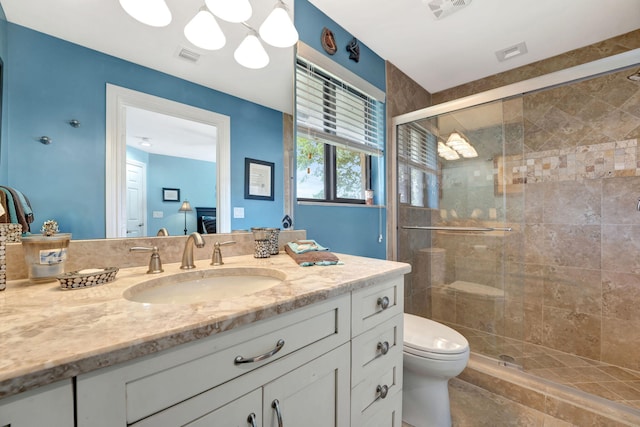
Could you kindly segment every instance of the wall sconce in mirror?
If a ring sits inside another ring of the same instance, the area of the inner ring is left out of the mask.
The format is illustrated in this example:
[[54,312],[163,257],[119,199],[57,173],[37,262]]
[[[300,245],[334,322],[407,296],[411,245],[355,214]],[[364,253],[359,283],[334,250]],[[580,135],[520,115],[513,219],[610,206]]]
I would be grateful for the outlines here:
[[40,142],[45,145],[48,145],[52,143],[52,139],[50,137],[46,136],[43,136],[39,138],[39,142]]

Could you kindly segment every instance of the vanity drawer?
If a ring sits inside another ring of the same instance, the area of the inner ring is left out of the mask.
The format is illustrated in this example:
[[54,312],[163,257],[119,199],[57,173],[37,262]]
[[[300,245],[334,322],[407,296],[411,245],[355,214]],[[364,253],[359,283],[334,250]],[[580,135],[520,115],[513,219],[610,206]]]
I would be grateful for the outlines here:
[[[349,338],[350,299],[348,294],[333,299],[222,333],[111,368],[107,368],[78,377],[79,425],[102,426],[125,425],[133,423],[235,378],[262,367],[267,370],[272,362],[284,358],[296,360],[305,355],[323,352],[347,342]],[[279,339],[285,342],[280,350],[262,360],[248,363],[234,363],[237,357],[249,358],[273,352]],[[116,405],[122,405],[117,409],[105,407],[104,402],[112,402]]]
[[385,282],[356,291],[352,292],[352,338],[391,318],[396,315],[403,313],[403,288],[404,280],[402,276]]
[[402,393],[396,393],[394,396],[388,397],[383,401],[376,405],[375,410],[367,410],[356,420],[352,420],[351,427],[402,427]]
[[403,315],[397,315],[374,328],[352,339],[352,381],[353,387],[365,379],[373,375],[381,369],[379,368],[390,360],[397,364],[402,361],[403,341],[402,327]]
[[402,358],[399,364],[397,360],[390,359],[378,367],[376,371],[352,388],[352,426],[363,425],[361,420],[378,411],[388,399],[389,400],[396,395],[401,395],[402,383]]

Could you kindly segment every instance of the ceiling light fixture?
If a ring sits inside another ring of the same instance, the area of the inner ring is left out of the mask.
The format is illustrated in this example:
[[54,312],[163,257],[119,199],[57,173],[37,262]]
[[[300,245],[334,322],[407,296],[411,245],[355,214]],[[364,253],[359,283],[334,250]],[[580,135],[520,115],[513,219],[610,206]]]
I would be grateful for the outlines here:
[[238,23],[246,21],[252,16],[252,7],[248,0],[205,0],[205,3],[208,9],[216,16],[226,21],[234,23]]
[[185,36],[191,43],[200,48],[207,50],[216,50],[222,48],[226,43],[226,38],[212,13],[207,8],[202,6],[199,11],[189,22],[184,29]]
[[263,68],[269,64],[269,57],[267,53],[259,39],[255,30],[249,27],[249,33],[234,52],[234,57],[237,62],[245,67],[253,69],[258,69]]
[[469,142],[467,138],[457,131],[453,131],[447,140],[446,146],[447,146],[454,150],[460,155],[465,158],[473,158],[478,156],[477,152],[474,148]]
[[287,7],[282,0],[278,0],[273,10],[259,28],[260,37],[267,43],[275,47],[286,48],[294,45],[298,40],[298,33],[294,25],[289,16]]
[[458,153],[446,145],[441,141],[438,141],[438,155],[446,160],[455,160],[459,159],[459,157]]
[[168,25],[172,19],[171,13],[165,1],[163,0],[119,0],[122,7],[131,17],[147,25],[158,27],[163,27]]
[[[258,36],[258,32],[245,22],[251,17],[252,11],[251,5],[248,0],[205,0],[205,6],[201,7],[198,12],[186,25],[183,31],[188,41],[199,48],[207,50],[219,50],[226,44],[226,38],[215,17],[234,23],[241,23],[251,31],[234,52],[234,57],[239,64],[252,69],[258,69],[266,67],[270,61],[268,54]],[[274,8],[259,28],[260,37],[271,46],[279,48],[287,48],[293,46],[298,40],[299,36],[290,16],[288,6],[281,0],[277,0]],[[171,20],[171,13],[164,0],[118,0],[125,11],[137,20],[148,25],[157,26],[168,25]],[[156,17],[162,15],[162,20]]]

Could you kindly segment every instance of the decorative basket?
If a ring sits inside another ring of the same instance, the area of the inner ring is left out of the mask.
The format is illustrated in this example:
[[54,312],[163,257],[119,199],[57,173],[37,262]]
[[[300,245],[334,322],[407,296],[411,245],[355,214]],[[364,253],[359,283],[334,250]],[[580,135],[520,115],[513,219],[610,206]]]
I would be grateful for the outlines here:
[[62,289],[78,289],[96,286],[108,283],[114,280],[119,269],[116,267],[110,267],[102,269],[97,269],[83,270],[65,273],[57,276],[56,277],[59,282]]

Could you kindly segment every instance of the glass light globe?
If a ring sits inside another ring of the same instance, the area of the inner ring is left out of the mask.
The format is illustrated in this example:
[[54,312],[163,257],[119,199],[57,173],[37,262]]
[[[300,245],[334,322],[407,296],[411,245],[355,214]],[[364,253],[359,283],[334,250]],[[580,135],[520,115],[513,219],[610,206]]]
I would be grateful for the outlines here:
[[226,38],[215,18],[206,8],[202,8],[184,28],[185,37],[194,45],[203,49],[210,50],[216,50],[222,48],[226,42]]
[[267,43],[275,47],[284,48],[292,46],[298,41],[298,33],[292,21],[291,20],[284,4],[280,2],[273,10],[259,28],[260,37]]
[[130,16],[144,24],[156,27],[163,27],[168,25],[172,19],[171,13],[167,5],[164,0],[119,0],[122,7]]
[[246,37],[235,51],[234,56],[237,62],[245,67],[253,69],[258,69],[266,67],[269,62],[269,57],[254,31]]

